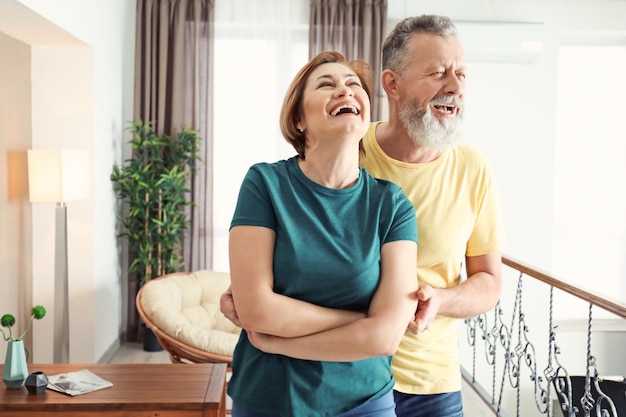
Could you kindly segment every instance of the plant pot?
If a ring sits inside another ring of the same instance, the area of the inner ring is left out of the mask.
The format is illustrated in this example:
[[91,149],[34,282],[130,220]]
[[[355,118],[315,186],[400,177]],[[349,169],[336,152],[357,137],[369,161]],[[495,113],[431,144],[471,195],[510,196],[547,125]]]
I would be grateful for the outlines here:
[[26,351],[22,340],[11,340],[8,343],[4,365],[3,375],[2,379],[6,386],[11,389],[21,388],[24,384],[29,374],[26,359]]
[[39,394],[44,393],[46,389],[48,384],[48,380],[46,374],[40,371],[31,373],[26,379],[25,384],[27,389],[30,394]]
[[156,337],[152,330],[143,323],[141,325],[142,332],[142,336],[143,350],[147,352],[155,352],[162,351],[163,348]]

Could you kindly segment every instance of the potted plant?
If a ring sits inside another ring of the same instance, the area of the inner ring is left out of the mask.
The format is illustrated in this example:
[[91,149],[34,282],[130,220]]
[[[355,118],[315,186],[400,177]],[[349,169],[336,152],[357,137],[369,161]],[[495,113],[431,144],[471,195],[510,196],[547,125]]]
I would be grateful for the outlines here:
[[12,328],[15,324],[16,320],[14,316],[10,314],[3,315],[0,319],[0,323],[1,327],[9,329],[6,332],[0,328],[3,338],[8,344],[3,372],[3,381],[8,388],[19,388],[23,386],[29,374],[26,362],[25,348],[22,339],[30,329],[33,319],[42,319],[46,313],[46,309],[40,305],[36,305],[31,310],[31,314],[27,325],[24,331],[18,337],[13,337]]
[[[168,273],[180,271],[184,265],[182,254],[182,243],[190,222],[185,208],[193,204],[188,198],[189,189],[187,185],[201,158],[198,132],[184,125],[176,135],[157,134],[150,123],[132,122],[129,129],[132,134],[131,144],[133,153],[123,166],[114,166],[111,176],[114,190],[121,203],[125,204],[124,215],[120,215],[121,235],[127,239],[130,254],[128,271],[129,281],[128,314],[137,317],[134,299],[139,288],[151,279]],[[129,335],[131,323],[129,318]]]

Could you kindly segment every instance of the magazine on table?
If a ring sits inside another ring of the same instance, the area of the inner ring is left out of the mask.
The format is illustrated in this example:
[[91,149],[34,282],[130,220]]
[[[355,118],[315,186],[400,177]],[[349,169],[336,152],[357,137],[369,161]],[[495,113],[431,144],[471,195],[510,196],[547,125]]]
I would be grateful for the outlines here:
[[75,396],[102,389],[113,386],[111,382],[103,379],[87,369],[82,369],[82,370],[54,375],[49,375],[47,388],[53,390],[73,396]]

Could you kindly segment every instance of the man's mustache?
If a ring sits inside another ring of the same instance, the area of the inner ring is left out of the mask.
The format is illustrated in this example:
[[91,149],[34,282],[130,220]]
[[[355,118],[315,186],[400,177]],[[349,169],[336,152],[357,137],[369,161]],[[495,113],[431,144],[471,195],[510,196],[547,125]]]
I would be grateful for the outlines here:
[[459,110],[463,110],[464,106],[464,103],[462,99],[458,97],[449,95],[450,96],[443,96],[437,97],[431,100],[430,104],[434,106],[453,106],[459,109]]

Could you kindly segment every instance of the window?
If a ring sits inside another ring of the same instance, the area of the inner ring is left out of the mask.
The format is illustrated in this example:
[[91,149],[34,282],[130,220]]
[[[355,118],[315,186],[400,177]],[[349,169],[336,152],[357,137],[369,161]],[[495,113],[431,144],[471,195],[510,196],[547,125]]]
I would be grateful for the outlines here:
[[271,162],[295,155],[295,150],[284,140],[279,127],[279,116],[286,89],[298,70],[308,61],[308,17],[309,3],[305,0],[239,0],[227,2],[216,2],[216,12],[214,66],[214,154],[219,156],[213,161],[214,171],[214,269],[228,272],[228,231],[241,182],[249,167],[256,162]]
[[563,45],[559,53],[557,127],[555,157],[555,219],[554,266],[557,276],[566,277],[583,288],[591,290],[612,299],[626,300],[626,288],[623,278],[626,274],[626,139],[626,118],[623,113],[623,99],[626,95],[626,83],[623,76],[626,71],[626,45]]

